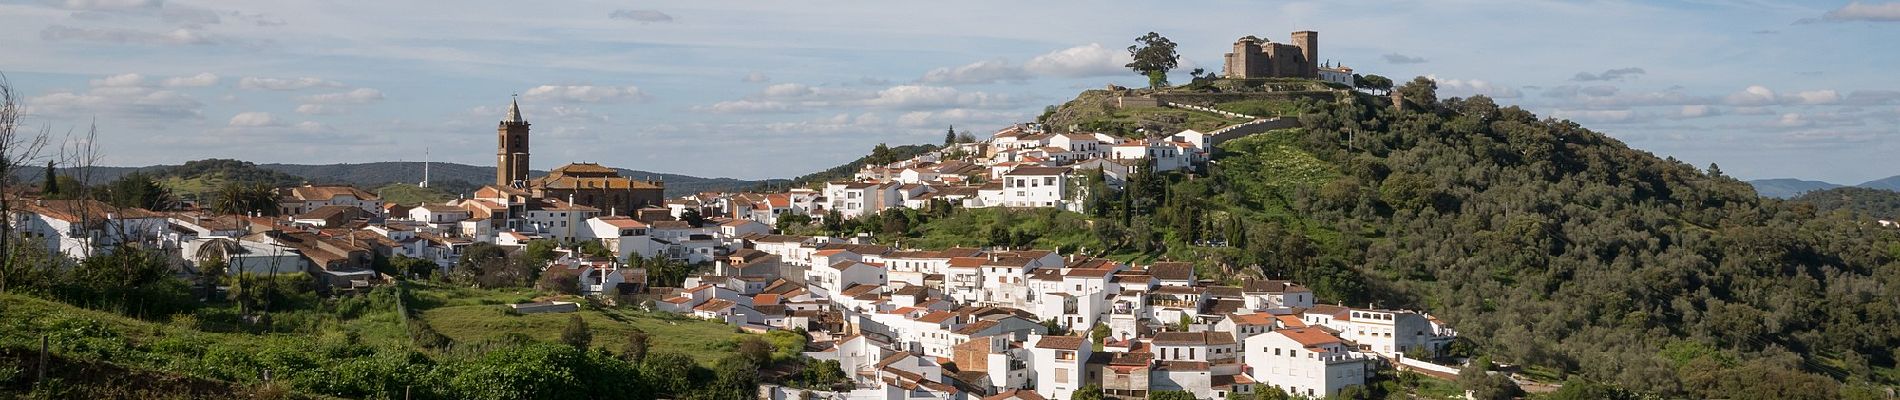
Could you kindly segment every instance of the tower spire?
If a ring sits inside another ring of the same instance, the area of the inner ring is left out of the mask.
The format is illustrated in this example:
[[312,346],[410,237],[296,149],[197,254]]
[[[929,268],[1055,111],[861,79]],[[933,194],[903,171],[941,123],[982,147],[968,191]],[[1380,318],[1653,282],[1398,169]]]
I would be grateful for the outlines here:
[[506,118],[503,122],[516,123],[526,122],[522,119],[518,106],[518,94],[516,94],[511,96],[511,104]]

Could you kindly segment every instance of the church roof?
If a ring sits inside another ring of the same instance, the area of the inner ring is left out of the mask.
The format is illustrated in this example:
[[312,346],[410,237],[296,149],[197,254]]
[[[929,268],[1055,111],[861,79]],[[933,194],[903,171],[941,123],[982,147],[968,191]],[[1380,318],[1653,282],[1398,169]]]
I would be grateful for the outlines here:
[[515,123],[523,123],[525,122],[520,113],[518,106],[518,101],[512,100],[506,117],[502,122]]

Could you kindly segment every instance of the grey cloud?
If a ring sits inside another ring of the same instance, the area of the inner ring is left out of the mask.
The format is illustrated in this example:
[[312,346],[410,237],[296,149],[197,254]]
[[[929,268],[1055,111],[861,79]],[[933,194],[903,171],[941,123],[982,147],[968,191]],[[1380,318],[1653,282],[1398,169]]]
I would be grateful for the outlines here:
[[1888,90],[1857,90],[1852,92],[1845,98],[1844,103],[1850,105],[1875,105],[1900,104],[1900,91]]
[[43,41],[85,41],[126,44],[169,45],[200,45],[220,43],[220,38],[194,29],[181,28],[166,32],[156,32],[124,29],[102,28],[80,28],[61,25],[51,25],[39,32]]
[[636,21],[646,23],[666,23],[675,21],[674,17],[665,13],[655,10],[642,10],[620,9],[612,12],[609,16],[612,19],[623,19]]
[[1647,72],[1642,68],[1636,67],[1628,67],[1608,70],[1601,73],[1594,74],[1587,72],[1578,72],[1571,80],[1580,82],[1597,81],[1618,81],[1644,74]]
[[1411,56],[1395,53],[1390,53],[1382,56],[1385,61],[1392,64],[1419,64],[1429,62],[1424,58],[1415,56]]

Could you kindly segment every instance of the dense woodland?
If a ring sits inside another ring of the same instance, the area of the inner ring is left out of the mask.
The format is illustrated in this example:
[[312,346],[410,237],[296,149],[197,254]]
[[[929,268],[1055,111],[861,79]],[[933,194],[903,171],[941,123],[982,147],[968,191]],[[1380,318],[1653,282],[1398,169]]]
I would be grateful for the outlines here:
[[1861,220],[1900,220],[1900,193],[1891,190],[1854,187],[1843,187],[1830,189],[1813,191],[1791,199],[1796,202],[1812,205],[1817,213],[1846,212]]

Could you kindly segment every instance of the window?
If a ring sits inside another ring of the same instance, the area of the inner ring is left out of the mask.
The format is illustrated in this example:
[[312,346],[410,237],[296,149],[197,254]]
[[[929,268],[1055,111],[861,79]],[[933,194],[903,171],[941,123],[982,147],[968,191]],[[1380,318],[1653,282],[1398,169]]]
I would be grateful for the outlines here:
[[1069,383],[1069,378],[1070,370],[1066,368],[1057,368],[1055,373],[1056,375],[1055,379],[1056,383]]
[[1050,186],[1056,185],[1056,178],[1054,177],[1045,177],[1044,180],[1044,184],[1047,185],[1052,185]]

